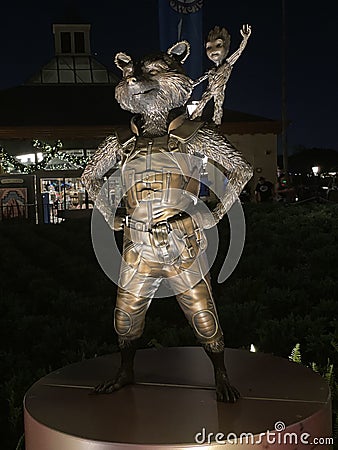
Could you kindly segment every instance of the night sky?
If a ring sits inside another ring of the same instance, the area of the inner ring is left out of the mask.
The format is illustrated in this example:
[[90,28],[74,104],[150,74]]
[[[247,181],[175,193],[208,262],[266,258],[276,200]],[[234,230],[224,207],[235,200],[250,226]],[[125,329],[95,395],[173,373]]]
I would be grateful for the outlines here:
[[[75,14],[85,23],[92,23],[92,52],[98,60],[120,75],[113,65],[113,57],[117,51],[124,51],[135,57],[159,49],[159,33],[157,0],[104,1],[82,0],[75,1],[59,0],[55,2],[38,1],[24,2],[2,2],[1,9],[0,45],[1,53],[0,90],[22,84],[54,55],[52,23],[61,23]],[[337,102],[337,2],[333,0],[309,1],[296,1],[286,0],[287,12],[287,65],[288,119],[292,122],[287,132],[290,152],[297,146],[328,148],[338,149],[336,108]],[[232,38],[231,53],[237,48],[241,40],[239,31],[243,23],[252,24],[252,34],[247,47],[235,66],[227,88],[226,103],[227,108],[276,119],[281,118],[281,0],[204,0],[204,35],[215,25],[225,26],[230,31]],[[211,66],[205,60],[206,68]]]

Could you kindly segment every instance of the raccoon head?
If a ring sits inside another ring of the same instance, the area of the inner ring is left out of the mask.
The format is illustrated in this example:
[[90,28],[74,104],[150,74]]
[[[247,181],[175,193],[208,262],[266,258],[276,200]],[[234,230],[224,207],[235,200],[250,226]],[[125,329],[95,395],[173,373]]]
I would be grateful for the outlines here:
[[185,105],[191,95],[193,88],[193,82],[184,72],[182,64],[188,56],[190,51],[190,44],[184,40],[174,45],[165,53],[159,53],[146,56],[139,61],[134,63],[131,57],[124,53],[118,53],[115,58],[115,62],[118,68],[122,70],[123,74],[123,78],[114,91],[116,99],[122,108],[131,112],[141,114],[146,121],[157,120],[161,117],[166,119],[169,111],[175,108]]

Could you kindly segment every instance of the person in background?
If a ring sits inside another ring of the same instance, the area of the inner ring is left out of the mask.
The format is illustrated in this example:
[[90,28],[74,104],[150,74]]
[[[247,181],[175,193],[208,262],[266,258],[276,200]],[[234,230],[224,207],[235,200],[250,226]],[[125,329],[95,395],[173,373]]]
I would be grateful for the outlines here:
[[249,203],[251,200],[251,189],[249,183],[247,183],[244,187],[239,197],[242,204],[243,203]]
[[255,189],[255,196],[257,203],[266,202],[272,202],[274,197],[274,187],[272,183],[261,176],[259,179]]
[[285,174],[281,174],[281,175],[278,179],[275,190],[276,194],[277,201],[283,201],[288,203],[296,201],[295,200],[296,196],[296,192],[294,188],[289,182]]

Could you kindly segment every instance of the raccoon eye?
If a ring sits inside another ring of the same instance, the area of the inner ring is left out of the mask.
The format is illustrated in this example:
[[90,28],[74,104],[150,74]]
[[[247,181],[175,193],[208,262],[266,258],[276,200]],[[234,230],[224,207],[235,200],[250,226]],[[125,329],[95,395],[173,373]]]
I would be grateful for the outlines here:
[[148,70],[148,74],[153,75],[157,75],[159,72],[159,70],[153,69],[149,71]]

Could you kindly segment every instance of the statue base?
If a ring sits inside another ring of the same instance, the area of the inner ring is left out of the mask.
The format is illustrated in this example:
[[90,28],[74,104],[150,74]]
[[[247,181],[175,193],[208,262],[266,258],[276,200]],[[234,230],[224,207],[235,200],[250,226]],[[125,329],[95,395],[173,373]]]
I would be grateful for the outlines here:
[[236,404],[218,403],[216,399],[212,366],[203,349],[198,347],[141,350],[137,352],[135,364],[136,384],[128,386],[110,395],[90,395],[91,388],[115,373],[119,366],[119,354],[104,356],[70,365],[46,376],[34,384],[27,392],[24,401],[24,411],[26,450],[174,450],[203,448],[218,449],[233,449],[236,445],[243,449],[264,449],[273,447],[287,449],[309,449],[320,445],[321,450],[330,449],[331,423],[331,409],[329,388],[323,378],[306,367],[278,357],[241,350],[226,349],[225,360],[231,382],[238,388],[242,397]]

